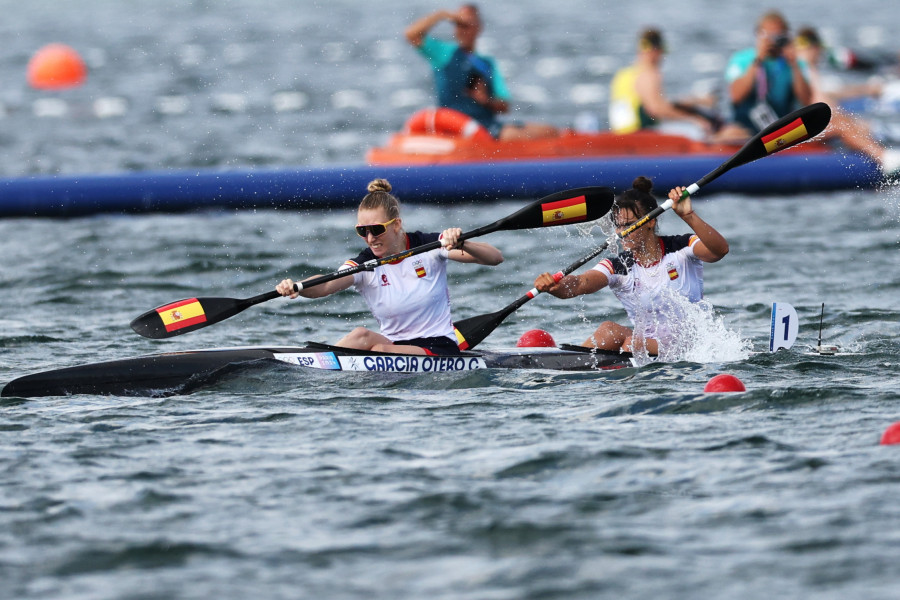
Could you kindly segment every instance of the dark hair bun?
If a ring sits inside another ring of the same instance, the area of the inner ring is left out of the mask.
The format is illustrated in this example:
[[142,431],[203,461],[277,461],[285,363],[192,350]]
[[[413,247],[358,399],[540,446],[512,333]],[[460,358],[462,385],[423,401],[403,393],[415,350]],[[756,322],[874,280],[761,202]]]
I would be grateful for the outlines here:
[[645,193],[650,193],[653,185],[652,180],[644,176],[638,176],[633,182],[632,187],[636,190],[641,191]]

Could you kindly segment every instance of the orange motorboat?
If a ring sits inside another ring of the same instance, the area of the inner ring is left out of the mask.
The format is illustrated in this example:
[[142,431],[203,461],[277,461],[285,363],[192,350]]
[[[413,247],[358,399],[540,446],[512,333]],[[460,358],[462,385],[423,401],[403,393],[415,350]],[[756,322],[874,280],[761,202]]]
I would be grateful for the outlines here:
[[[741,147],[742,143],[726,144],[711,144],[686,137],[645,130],[628,134],[616,134],[611,132],[585,133],[566,130],[556,137],[530,140],[504,141],[495,140],[483,126],[466,115],[447,108],[430,108],[418,111],[407,122],[402,132],[392,135],[386,145],[370,149],[365,158],[370,165],[423,165],[476,163],[510,161],[540,161],[558,159],[584,159],[610,157],[642,156],[647,157],[672,156],[731,155]],[[798,146],[789,152],[828,152],[827,147],[819,141]]]

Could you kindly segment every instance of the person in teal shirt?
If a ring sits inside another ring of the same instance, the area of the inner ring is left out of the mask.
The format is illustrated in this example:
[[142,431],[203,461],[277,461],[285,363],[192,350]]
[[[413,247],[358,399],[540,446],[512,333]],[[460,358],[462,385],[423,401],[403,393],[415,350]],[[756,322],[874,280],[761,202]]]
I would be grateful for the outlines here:
[[[557,129],[549,125],[534,123],[504,123],[497,116],[509,111],[511,95],[493,57],[474,52],[476,43],[482,29],[480,14],[476,5],[467,3],[454,12],[441,10],[421,18],[408,27],[405,33],[407,39],[428,61],[433,71],[438,105],[459,111],[476,120],[488,130],[494,138],[505,140],[551,137],[558,135]],[[455,25],[455,42],[437,39],[428,34],[441,21],[449,21]]]
[[800,107],[810,104],[812,100],[812,92],[806,72],[806,64],[799,60],[789,35],[789,27],[785,18],[778,11],[771,11],[764,14],[758,22],[756,32],[757,39],[756,46],[739,51],[732,55],[725,72],[734,120],[757,133],[774,121]]

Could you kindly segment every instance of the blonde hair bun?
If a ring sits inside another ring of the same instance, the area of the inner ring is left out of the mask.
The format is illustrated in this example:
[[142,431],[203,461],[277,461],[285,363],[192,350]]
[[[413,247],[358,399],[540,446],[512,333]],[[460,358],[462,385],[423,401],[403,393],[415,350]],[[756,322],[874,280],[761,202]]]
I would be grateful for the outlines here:
[[392,187],[389,182],[385,179],[375,179],[369,183],[366,190],[370,193],[378,192],[378,191],[390,193],[392,191]]

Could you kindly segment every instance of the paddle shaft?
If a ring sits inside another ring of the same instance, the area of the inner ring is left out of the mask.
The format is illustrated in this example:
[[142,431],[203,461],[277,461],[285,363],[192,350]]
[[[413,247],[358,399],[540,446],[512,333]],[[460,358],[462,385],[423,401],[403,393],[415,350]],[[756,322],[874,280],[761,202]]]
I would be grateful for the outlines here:
[[[609,245],[608,241],[600,247],[596,249],[589,254],[579,259],[553,275],[554,280],[558,283],[562,278],[576,270],[606,250]],[[527,302],[534,298],[541,293],[537,288],[533,288],[509,306],[507,309],[511,309],[508,314],[519,308]]]

